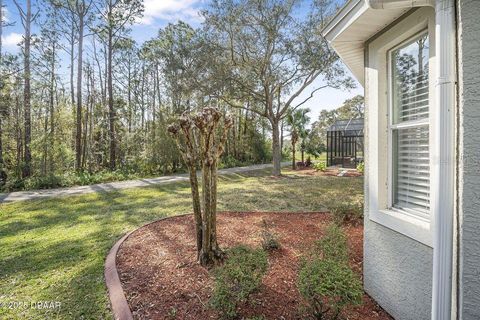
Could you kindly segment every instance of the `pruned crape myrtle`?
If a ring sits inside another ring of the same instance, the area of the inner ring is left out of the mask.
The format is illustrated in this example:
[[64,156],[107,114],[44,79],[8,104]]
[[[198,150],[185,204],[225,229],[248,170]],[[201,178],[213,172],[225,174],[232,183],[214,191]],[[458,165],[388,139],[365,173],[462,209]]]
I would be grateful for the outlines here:
[[[188,169],[193,202],[193,207],[196,230],[197,258],[202,266],[209,266],[222,257],[222,252],[218,245],[216,231],[217,173],[218,161],[223,152],[228,130],[233,126],[233,119],[228,115],[223,115],[216,107],[206,107],[196,113],[184,112],[178,120],[167,128],[170,134],[174,137]],[[200,201],[200,196],[196,169],[198,164],[201,164],[202,184],[202,196]]]

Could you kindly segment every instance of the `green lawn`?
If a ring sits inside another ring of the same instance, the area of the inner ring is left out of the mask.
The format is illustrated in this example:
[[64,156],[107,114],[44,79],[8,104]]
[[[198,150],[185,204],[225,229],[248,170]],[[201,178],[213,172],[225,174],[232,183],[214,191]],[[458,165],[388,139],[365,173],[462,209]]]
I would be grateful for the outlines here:
[[[104,259],[112,245],[126,232],[147,222],[167,216],[190,212],[190,191],[187,183],[179,182],[166,185],[71,197],[6,204],[0,204],[0,319],[96,319],[111,318],[103,275]],[[220,177],[218,210],[251,211],[315,211],[324,210],[333,203],[339,201],[362,201],[362,178],[313,177],[301,176],[286,171],[287,176],[277,180],[268,176],[269,170]],[[11,309],[1,303],[24,302],[29,303],[39,301],[61,301],[61,308],[50,310],[39,310],[26,307]]]
[[[312,162],[325,161],[326,161],[326,152],[322,152],[318,157],[316,157],[307,153],[304,154],[304,156],[305,162],[306,160],[309,155],[312,161]],[[297,150],[296,151],[295,155],[296,159],[296,163],[297,162],[301,161],[301,151]],[[284,161],[291,161],[292,155],[291,151],[290,153],[289,151],[288,156]]]

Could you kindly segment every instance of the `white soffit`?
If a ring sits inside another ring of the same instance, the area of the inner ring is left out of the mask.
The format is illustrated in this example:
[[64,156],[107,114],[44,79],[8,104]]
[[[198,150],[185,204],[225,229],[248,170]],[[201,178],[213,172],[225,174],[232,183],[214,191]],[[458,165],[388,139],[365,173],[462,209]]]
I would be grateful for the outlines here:
[[411,8],[389,9],[373,9],[369,7],[366,0],[350,0],[345,5],[322,31],[323,36],[325,37],[362,86],[364,85],[364,45],[366,41],[393,22]]

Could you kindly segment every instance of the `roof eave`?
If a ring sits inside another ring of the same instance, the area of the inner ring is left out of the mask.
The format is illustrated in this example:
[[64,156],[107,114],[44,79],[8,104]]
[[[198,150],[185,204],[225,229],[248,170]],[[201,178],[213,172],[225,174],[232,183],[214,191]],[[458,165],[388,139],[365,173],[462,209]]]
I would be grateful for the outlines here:
[[345,4],[328,24],[321,31],[323,36],[330,44],[354,76],[363,87],[364,83],[364,46],[365,42],[388,25],[393,22],[409,9],[404,8],[374,9],[369,5],[369,0],[350,0]]
[[327,41],[332,42],[348,25],[352,18],[358,15],[362,8],[365,4],[364,0],[349,0],[336,14],[327,25],[323,28],[321,32],[323,36]]

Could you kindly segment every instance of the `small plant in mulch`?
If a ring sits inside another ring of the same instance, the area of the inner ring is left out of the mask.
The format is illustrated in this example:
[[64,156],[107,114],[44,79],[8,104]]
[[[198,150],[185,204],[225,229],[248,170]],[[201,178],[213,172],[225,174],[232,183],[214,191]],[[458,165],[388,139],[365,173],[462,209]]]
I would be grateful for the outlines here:
[[363,218],[363,210],[364,212],[363,204],[359,203],[338,203],[328,208],[333,217],[335,222],[341,224],[346,224],[351,223],[356,225],[362,222]]
[[222,318],[229,319],[237,317],[237,308],[240,304],[248,302],[250,295],[258,290],[266,273],[268,266],[267,256],[264,250],[258,249],[252,249],[246,246],[238,246],[228,250],[226,260],[223,265],[217,267],[214,271],[214,281],[215,281],[213,294],[210,303],[213,308],[220,312]]
[[335,223],[330,223],[326,229],[325,236],[316,241],[312,255],[314,256],[319,256],[324,259],[338,261],[338,262],[347,264],[349,260],[348,251],[347,238],[341,227]]
[[270,227],[265,219],[262,219],[262,230],[261,234],[262,240],[261,244],[263,249],[266,251],[271,251],[280,249],[281,247],[277,234],[271,231]]
[[359,163],[356,167],[357,171],[362,174],[364,174],[365,167],[365,163],[363,161]]
[[319,162],[318,162],[314,164],[313,163],[313,168],[317,171],[325,172],[327,168],[326,163],[323,161]]
[[176,319],[177,315],[177,311],[176,308],[171,308],[168,313],[168,317],[172,319]]
[[361,281],[355,274],[348,264],[348,257],[346,237],[340,227],[333,224],[327,229],[326,235],[317,242],[317,246],[310,256],[303,259],[300,267],[298,284],[299,290],[305,302],[307,311],[316,319],[321,320],[330,319],[334,320],[339,318],[345,307],[355,305],[361,304],[363,293]]

